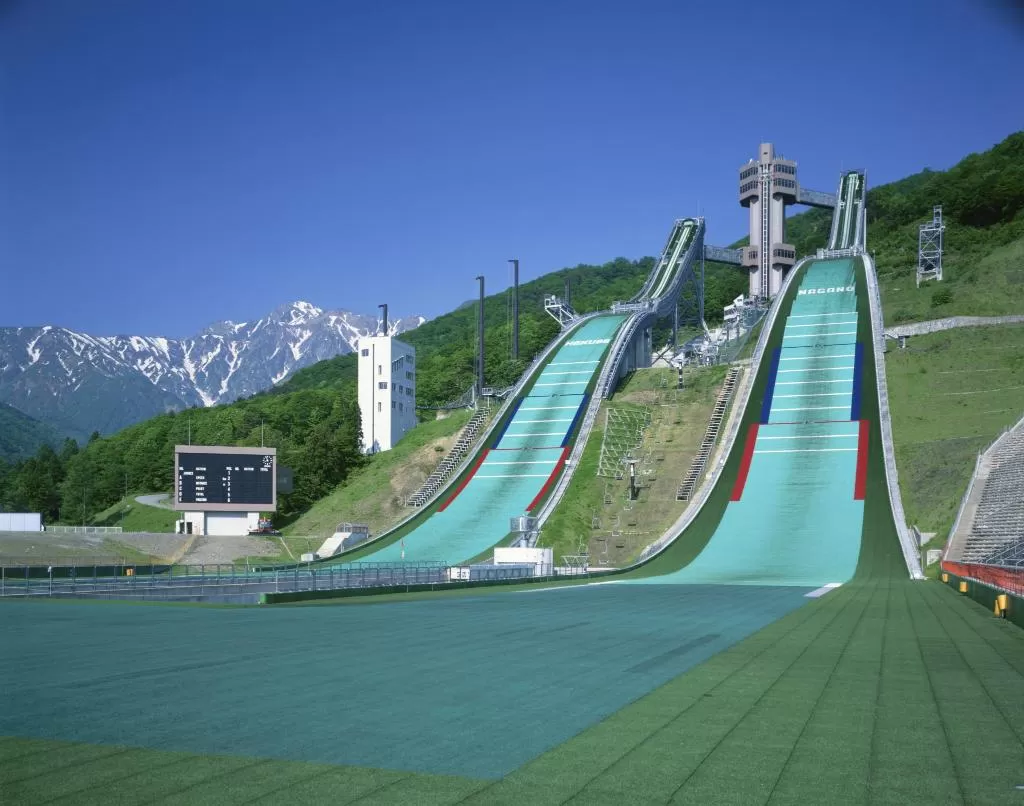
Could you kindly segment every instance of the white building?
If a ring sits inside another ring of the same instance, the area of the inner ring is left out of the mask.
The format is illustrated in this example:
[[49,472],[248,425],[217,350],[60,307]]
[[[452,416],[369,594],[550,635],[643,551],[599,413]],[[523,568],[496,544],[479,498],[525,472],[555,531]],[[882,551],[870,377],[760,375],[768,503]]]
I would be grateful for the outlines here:
[[361,414],[364,452],[373,453],[390,449],[410,430],[417,425],[415,387],[415,348],[389,336],[361,337],[358,343],[358,400]]

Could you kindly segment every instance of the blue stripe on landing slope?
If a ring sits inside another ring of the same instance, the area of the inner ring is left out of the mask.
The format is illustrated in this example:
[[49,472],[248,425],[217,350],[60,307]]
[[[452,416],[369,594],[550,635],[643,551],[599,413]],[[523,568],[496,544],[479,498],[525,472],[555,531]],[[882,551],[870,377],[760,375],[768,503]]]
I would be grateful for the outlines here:
[[491,444],[495,446],[499,445],[506,432],[516,415],[525,397],[525,394],[516,402],[510,414],[504,424],[500,428]]
[[586,408],[590,397],[590,393],[585,393],[570,426],[561,442],[561,447],[565,447],[569,442],[571,436]]
[[853,381],[851,411],[851,421],[860,421],[863,369],[864,350],[862,342],[857,342],[855,346],[855,351]]
[[777,347],[773,352],[766,388],[764,395],[760,423],[765,424],[769,422],[773,395],[777,377],[781,354],[781,348]]

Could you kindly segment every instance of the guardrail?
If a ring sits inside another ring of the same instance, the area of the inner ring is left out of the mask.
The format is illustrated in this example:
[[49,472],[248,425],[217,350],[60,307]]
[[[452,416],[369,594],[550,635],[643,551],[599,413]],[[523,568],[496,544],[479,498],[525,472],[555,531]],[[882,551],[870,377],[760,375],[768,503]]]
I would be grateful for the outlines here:
[[924,579],[920,564],[920,558],[907,525],[899,487],[898,474],[894,456],[894,449],[884,356],[885,344],[880,292],[873,262],[866,253],[863,258],[868,291],[874,352],[880,423],[887,484],[891,508],[908,571],[912,579]]
[[[461,581],[463,575],[455,573],[448,563],[438,561],[409,563],[367,562],[330,565],[307,565],[267,571],[250,571],[231,565],[170,566],[115,565],[111,566],[92,565],[0,567],[0,598],[76,598],[133,599],[254,603],[264,594],[346,590],[350,589],[426,585],[443,586]],[[532,580],[536,576],[534,565],[468,566],[468,581]]]
[[45,533],[62,534],[124,534],[123,527],[101,526],[79,526],[47,525],[42,528]]

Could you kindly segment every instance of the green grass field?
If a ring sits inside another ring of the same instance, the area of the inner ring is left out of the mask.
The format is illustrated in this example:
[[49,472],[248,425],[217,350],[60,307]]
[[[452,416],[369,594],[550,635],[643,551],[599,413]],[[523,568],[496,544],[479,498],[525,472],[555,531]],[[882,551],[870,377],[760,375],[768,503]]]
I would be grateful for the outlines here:
[[944,260],[944,278],[942,282],[927,281],[917,288],[915,277],[917,233],[916,229],[906,231],[905,248],[899,258],[901,265],[894,267],[883,261],[878,267],[885,323],[889,325],[934,319],[957,315],[990,316],[1021,313],[1024,308],[1024,237],[994,249],[986,245],[977,249],[957,243],[955,230],[946,236],[947,255]]
[[135,500],[137,493],[132,493],[107,509],[95,515],[90,524],[100,526],[122,526],[125,532],[164,532],[173,533],[177,513],[170,509],[141,504]]
[[995,327],[966,328],[910,338],[902,351],[890,342],[886,363],[897,465],[908,521],[926,532],[937,532],[944,538],[951,527],[974,466],[976,455],[1024,414],[1024,326],[1008,325]]

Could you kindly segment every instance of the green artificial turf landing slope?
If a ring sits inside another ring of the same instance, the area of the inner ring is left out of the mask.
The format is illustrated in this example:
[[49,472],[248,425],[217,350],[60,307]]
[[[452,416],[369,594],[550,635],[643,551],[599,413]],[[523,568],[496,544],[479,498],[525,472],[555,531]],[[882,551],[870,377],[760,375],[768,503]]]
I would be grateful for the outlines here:
[[[1024,728],[1024,632],[937,583],[884,579],[850,584],[794,612],[662,686],[497,781],[245,757],[194,754],[12,738],[0,739],[0,803],[298,803],[554,803],[875,804],[1024,804]],[[164,708],[139,705],[139,719],[162,719]]]
[[0,655],[0,674],[7,702],[0,711],[0,734],[210,754],[237,755],[497,779],[800,606],[807,589],[712,586],[632,586],[617,584],[353,607],[260,609],[142,608],[129,604],[6,602],[0,606],[0,646],[17,646],[18,653]]

